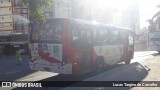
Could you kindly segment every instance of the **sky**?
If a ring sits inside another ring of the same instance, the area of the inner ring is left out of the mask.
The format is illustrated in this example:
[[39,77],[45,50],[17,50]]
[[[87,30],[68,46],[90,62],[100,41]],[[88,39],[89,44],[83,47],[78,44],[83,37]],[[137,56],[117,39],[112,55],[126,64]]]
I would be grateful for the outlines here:
[[158,12],[159,9],[160,11],[160,8],[155,7],[159,4],[160,4],[160,0],[139,0],[140,2],[139,6],[141,7],[139,8],[140,14],[140,28],[147,27],[148,27],[148,23],[146,21],[149,19],[151,19],[153,15],[157,12]]
[[[147,20],[152,18],[153,15],[160,10],[160,8],[155,7],[159,4],[160,4],[160,0],[136,0],[139,1],[139,6],[140,22],[140,29],[142,29],[144,27],[148,27],[148,23]],[[87,2],[94,6],[97,5],[95,6],[101,8],[99,9],[108,8],[116,8],[120,10],[126,10],[130,5],[130,4],[132,5],[129,0],[87,0],[91,2]]]

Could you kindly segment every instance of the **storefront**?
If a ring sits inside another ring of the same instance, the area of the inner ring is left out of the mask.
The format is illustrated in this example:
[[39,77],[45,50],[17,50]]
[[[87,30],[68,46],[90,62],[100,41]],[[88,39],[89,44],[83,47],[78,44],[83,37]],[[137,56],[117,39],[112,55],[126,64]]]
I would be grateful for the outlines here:
[[15,55],[15,54],[17,50],[21,50],[22,52],[22,54],[28,54],[28,36],[25,34],[13,34],[15,35],[11,34],[13,35],[4,36],[0,36],[0,55]]

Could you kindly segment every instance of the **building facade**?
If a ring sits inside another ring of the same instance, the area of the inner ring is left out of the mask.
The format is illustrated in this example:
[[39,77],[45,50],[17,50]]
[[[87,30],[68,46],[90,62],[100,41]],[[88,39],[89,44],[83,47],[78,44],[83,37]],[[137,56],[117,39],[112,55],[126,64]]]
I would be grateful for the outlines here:
[[22,4],[21,0],[1,0],[0,3],[0,32],[4,32],[17,33],[25,33],[25,27],[27,22],[26,22],[28,19],[28,11],[26,6]]
[[72,18],[72,12],[71,1],[73,0],[53,0],[54,3],[52,4],[50,8],[45,11],[46,17],[46,19],[61,18]]
[[[29,29],[28,22],[29,24],[28,7],[24,5],[21,1],[22,0],[0,0],[0,55],[10,55],[15,54],[16,51],[20,49],[22,49],[22,51],[27,52],[28,48],[28,40],[27,36]],[[46,19],[61,18],[72,18],[72,11],[71,4],[71,0],[52,0],[55,2],[51,5],[50,9],[48,9],[45,11]]]
[[129,4],[127,8],[127,10],[126,8],[123,12],[122,10],[122,23],[121,23],[123,27],[125,27],[129,28],[135,32],[136,34],[140,34],[140,25],[139,10],[139,1],[137,0],[130,0]]
[[[88,20],[93,21],[95,21],[106,24],[110,24],[116,26],[128,28],[132,30],[136,33],[138,34],[140,29],[139,16],[139,1],[137,0],[129,0],[127,1],[123,0],[123,6],[115,7],[114,7],[115,5],[113,4],[117,3],[121,3],[120,1],[116,0],[112,1],[112,0],[94,0],[70,0],[72,1],[71,6],[72,4],[72,17],[75,18]],[[94,1],[98,2],[97,3],[97,4],[95,2],[93,6],[88,6]],[[98,5],[98,3],[102,3],[100,4],[106,3],[106,6],[104,6]],[[119,8],[124,7],[126,7],[122,9],[122,10]],[[111,6],[112,4],[113,6]],[[114,2],[115,1],[117,2]]]
[[0,55],[8,55],[15,54],[15,51],[22,49],[22,51],[27,52],[27,46],[28,40],[27,42],[28,24],[29,20],[28,19],[28,11],[27,6],[23,5],[21,1],[22,0],[0,0]]

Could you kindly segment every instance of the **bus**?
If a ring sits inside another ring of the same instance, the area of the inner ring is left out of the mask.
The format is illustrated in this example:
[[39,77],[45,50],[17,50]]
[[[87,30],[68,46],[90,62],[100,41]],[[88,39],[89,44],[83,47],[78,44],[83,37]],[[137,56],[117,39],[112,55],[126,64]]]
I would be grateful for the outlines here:
[[31,69],[36,70],[48,71],[63,74],[83,74],[88,72],[95,71],[99,72],[103,70],[104,68],[105,67],[110,66],[116,64],[120,62],[124,62],[128,65],[133,57],[134,51],[134,34],[128,29],[115,27],[110,25],[98,24],[94,24],[91,22],[83,20],[68,18],[54,18],[56,19],[47,20],[46,24],[38,25],[34,25],[31,30],[29,42],[30,54],[31,57],[30,64]]
[[158,51],[160,54],[160,31],[149,31],[148,36],[148,44],[149,50]]

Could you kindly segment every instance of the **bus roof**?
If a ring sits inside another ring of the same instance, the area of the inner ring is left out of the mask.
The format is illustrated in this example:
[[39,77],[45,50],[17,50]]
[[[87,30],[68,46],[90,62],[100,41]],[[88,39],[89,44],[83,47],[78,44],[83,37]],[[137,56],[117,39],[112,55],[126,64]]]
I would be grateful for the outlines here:
[[80,19],[70,18],[54,18],[49,20],[52,20],[50,21],[55,20],[69,20],[75,22],[82,23],[90,25],[100,26],[105,27],[112,28],[119,29],[127,31],[134,33],[135,32],[130,29],[125,27],[119,27],[114,25],[108,24],[104,24],[100,23],[94,24],[90,21]]

